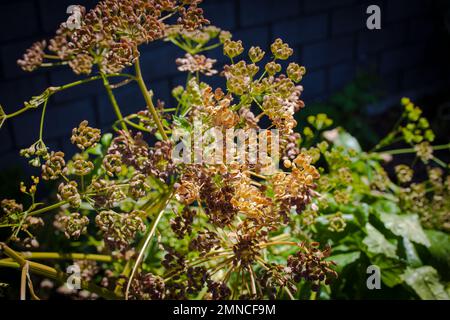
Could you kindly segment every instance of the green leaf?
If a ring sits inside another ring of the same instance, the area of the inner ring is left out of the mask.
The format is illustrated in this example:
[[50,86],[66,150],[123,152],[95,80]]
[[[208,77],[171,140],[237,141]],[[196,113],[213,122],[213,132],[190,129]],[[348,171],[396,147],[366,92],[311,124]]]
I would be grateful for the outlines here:
[[450,235],[447,234],[440,231],[432,230],[424,230],[431,244],[428,250],[432,256],[438,260],[443,263],[450,269]]
[[416,243],[429,247],[430,243],[420,224],[419,219],[417,215],[397,215],[381,212],[380,217],[386,228],[393,232],[395,235],[406,238]]
[[173,115],[173,123],[178,127],[188,131],[189,133],[192,130],[191,125],[188,120],[182,117],[176,116],[177,115]]
[[398,214],[400,213],[400,209],[397,205],[397,204],[391,201],[385,200],[378,200],[373,206],[373,210],[378,213]]
[[419,267],[423,265],[423,264],[418,254],[414,245],[409,239],[404,237],[403,240],[403,245],[405,252],[406,257],[408,262],[410,266],[415,267]]
[[339,129],[339,134],[337,138],[333,141],[335,146],[339,146],[343,147],[347,149],[352,149],[358,152],[362,152],[362,149],[357,139],[347,132],[342,129]]
[[396,250],[397,248],[396,240],[394,244],[388,241],[381,232],[380,232],[369,223],[366,224],[367,235],[362,242],[367,246],[369,252],[376,254],[383,254],[388,257],[397,258]]
[[370,211],[370,206],[366,203],[361,203],[356,209],[354,212],[354,215],[358,224],[362,227],[368,222]]
[[336,264],[336,271],[339,273],[347,266],[353,263],[359,259],[361,254],[359,251],[354,251],[352,252],[334,255],[328,258],[327,259],[327,260],[334,261]]
[[103,135],[101,139],[101,144],[105,147],[109,147],[111,143],[113,136],[111,133],[107,133]]
[[421,299],[426,300],[450,300],[449,296],[445,290],[445,288],[439,281],[439,277],[437,271],[433,267],[429,266],[424,266],[417,269],[408,268],[402,276],[404,280],[417,294]]
[[372,264],[378,266],[380,270],[382,281],[386,286],[392,288],[402,283],[403,281],[402,275],[405,270],[405,266],[403,262],[397,259],[389,258],[384,255],[377,255],[370,258]]

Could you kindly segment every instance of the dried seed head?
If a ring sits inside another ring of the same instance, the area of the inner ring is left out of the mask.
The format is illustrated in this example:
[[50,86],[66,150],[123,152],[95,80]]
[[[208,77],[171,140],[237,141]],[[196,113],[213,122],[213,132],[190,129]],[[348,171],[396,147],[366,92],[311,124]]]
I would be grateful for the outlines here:
[[84,120],[80,124],[78,128],[74,128],[72,132],[71,141],[75,145],[82,150],[84,150],[95,146],[101,137],[101,133],[99,129],[92,128],[88,126],[88,121]]
[[26,52],[23,56],[23,58],[17,61],[18,64],[24,71],[31,72],[33,71],[42,65],[44,58],[44,51],[46,47],[46,41],[41,41],[39,42],[35,42]]
[[237,56],[241,54],[244,50],[241,40],[235,41],[234,41],[227,39],[224,43],[224,54],[230,58],[232,59]]
[[80,206],[81,202],[81,197],[79,193],[77,188],[78,186],[76,182],[75,181],[71,181],[67,183],[61,183],[58,188],[58,192],[57,196],[60,201],[67,201],[70,205],[73,208],[77,208]]
[[283,60],[287,60],[293,53],[293,49],[290,48],[288,44],[284,43],[283,42],[279,37],[271,46],[271,51],[275,58]]
[[72,213],[68,215],[59,215],[56,222],[61,228],[65,235],[68,239],[72,238],[76,240],[83,234],[86,233],[88,224],[89,224],[89,220],[87,216],[82,216],[78,213]]
[[249,54],[250,60],[254,63],[256,63],[262,60],[265,54],[265,52],[259,47],[251,47],[249,50]]
[[67,170],[65,166],[64,153],[59,151],[57,152],[51,152],[49,155],[48,159],[44,165],[42,165],[42,178],[45,180],[54,180],[58,179],[60,175],[62,175],[66,174]]

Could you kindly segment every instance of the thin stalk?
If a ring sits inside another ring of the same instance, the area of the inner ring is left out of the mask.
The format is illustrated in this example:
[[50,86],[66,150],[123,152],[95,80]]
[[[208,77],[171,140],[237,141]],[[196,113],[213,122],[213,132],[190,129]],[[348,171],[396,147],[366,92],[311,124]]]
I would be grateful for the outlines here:
[[124,119],[119,106],[116,99],[110,84],[106,76],[102,74],[103,84],[107,92],[108,96],[109,99],[113,107],[115,113],[124,131],[128,132],[128,129],[126,124],[123,119]]
[[27,259],[32,260],[44,260],[48,259],[55,260],[85,260],[103,262],[112,262],[112,257],[107,255],[92,254],[76,253],[69,253],[47,252],[19,252],[20,255]]
[[43,131],[45,118],[46,110],[48,102],[48,99],[46,99],[44,103],[42,112],[41,117],[40,123],[39,140],[42,141],[43,141]]
[[[67,84],[60,86],[54,87],[50,87],[45,90],[44,93],[47,91],[48,93],[47,99],[49,98],[56,93],[67,89],[75,87],[79,85],[83,84],[102,79],[102,76],[97,75],[92,77],[80,80]],[[27,106],[24,107],[14,112],[9,114],[5,114],[5,119],[7,119],[15,117],[23,113],[32,108],[33,107]],[[131,79],[136,80],[134,76],[133,75],[125,74],[117,73],[119,74],[112,74],[106,75],[104,76],[108,78],[113,77],[126,77]]]
[[[401,149],[395,149],[393,150],[383,151],[380,153],[384,153],[392,155],[407,154],[416,152],[415,148],[405,148]],[[449,144],[441,145],[436,146],[432,147],[434,151],[446,150],[449,149],[450,151],[450,142]]]
[[[19,269],[24,267],[28,262],[29,266],[29,271],[39,275],[53,279],[61,283],[65,283],[68,278],[65,274],[49,266],[25,260],[23,257],[5,244],[0,242],[0,247],[5,253],[8,256],[14,260],[14,262],[8,261],[0,260],[0,267],[6,267]],[[115,299],[119,298],[115,294],[108,290],[104,288],[98,286],[86,281],[82,280],[81,283],[81,288],[91,292],[95,293],[100,296],[107,299]]]
[[[122,295],[122,290],[126,280],[125,279],[130,276],[132,269],[133,259],[129,259],[126,264],[121,274],[121,278],[117,281],[116,286],[114,292],[118,295]],[[141,210],[148,212],[152,211],[159,203],[158,211],[163,212],[165,208],[167,202],[170,197],[170,193],[167,193],[167,195],[163,196],[159,202],[153,202],[149,201],[141,207]],[[146,233],[139,243],[137,247],[137,252],[141,252],[145,245],[149,233]],[[151,228],[147,231],[150,232]],[[162,206],[162,211],[161,209]]]
[[133,279],[136,272],[144,257],[144,254],[152,240],[155,233],[158,225],[163,215],[164,215],[165,209],[172,196],[172,192],[165,200],[160,208],[160,211],[152,223],[149,230],[146,234],[143,239],[145,239],[139,252],[139,254],[135,262],[131,272],[130,277],[128,281],[125,293],[125,300],[128,300],[129,290]]
[[68,201],[62,201],[57,203],[56,203],[47,207],[43,208],[33,211],[32,211],[28,214],[29,216],[36,215],[50,211],[58,208],[68,203]]
[[141,68],[139,59],[137,59],[135,65],[136,74],[137,82],[145,100],[147,107],[150,112],[155,123],[163,139],[167,141],[169,139],[164,129],[157,111],[156,110],[152,100],[152,97],[144,81]]

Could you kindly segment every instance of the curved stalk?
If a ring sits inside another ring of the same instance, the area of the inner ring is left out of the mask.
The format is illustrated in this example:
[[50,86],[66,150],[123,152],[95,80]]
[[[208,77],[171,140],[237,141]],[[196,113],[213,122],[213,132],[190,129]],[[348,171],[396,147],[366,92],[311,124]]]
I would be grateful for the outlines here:
[[[15,261],[8,261],[0,260],[0,267],[7,267],[19,269],[23,268],[27,263],[29,266],[29,271],[45,277],[53,279],[61,283],[65,283],[69,277],[61,272],[49,266],[26,260],[18,253],[3,243],[0,243],[0,248],[4,251],[6,255],[13,259]],[[117,299],[118,297],[112,292],[104,288],[98,286],[89,282],[81,280],[81,288],[91,292],[95,293],[100,296],[107,299]]]
[[107,92],[108,96],[108,97],[113,107],[115,113],[124,131],[128,132],[128,129],[126,124],[123,120],[124,118],[122,114],[119,106],[116,99],[110,84],[107,78],[104,74],[100,74],[103,80],[103,84]]
[[155,218],[143,239],[142,246],[139,251],[139,254],[135,262],[130,275],[127,285],[125,293],[125,299],[128,300],[129,291],[132,281],[137,270],[143,259],[145,251],[146,251],[156,231],[156,229],[165,211],[165,209],[172,196],[172,192],[163,202],[162,200],[162,205],[158,214]]
[[137,59],[135,65],[136,74],[137,82],[146,102],[148,110],[149,110],[156,125],[160,134],[161,134],[162,138],[167,141],[169,139],[164,129],[158,114],[153,103],[151,94],[150,93],[143,79],[142,72],[139,59]]

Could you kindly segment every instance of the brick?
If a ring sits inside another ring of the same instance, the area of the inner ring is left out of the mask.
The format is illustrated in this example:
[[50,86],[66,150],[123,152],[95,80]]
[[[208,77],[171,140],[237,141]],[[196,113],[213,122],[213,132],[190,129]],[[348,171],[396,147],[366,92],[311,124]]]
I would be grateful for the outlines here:
[[305,12],[310,13],[310,12],[323,11],[336,8],[342,7],[351,4],[355,2],[355,0],[320,0],[322,1],[314,0],[305,0],[304,4]]
[[434,41],[439,41],[436,36],[435,32],[437,28],[435,22],[432,18],[426,17],[428,18],[420,18],[414,19],[410,21],[409,34],[409,40],[413,42],[426,42],[430,43]]
[[[49,101],[48,108],[46,114],[44,132],[44,141],[51,140],[60,136],[70,134],[71,130],[84,120],[88,120],[93,125],[95,125],[94,110],[91,102],[87,99],[61,105],[56,105]],[[23,147],[29,145],[38,139],[40,119],[42,109],[40,107],[39,110],[33,110],[17,118],[13,124],[14,134],[19,147]]]
[[410,89],[421,88],[424,84],[429,85],[434,84],[438,86],[442,86],[445,85],[445,71],[437,67],[431,66],[425,67],[420,67],[412,69],[406,71],[403,77],[402,85],[403,89]]
[[266,24],[283,18],[297,16],[300,11],[300,0],[260,0],[256,6],[254,0],[242,0],[239,2],[240,20],[240,25],[246,27],[261,24]]
[[306,45],[303,50],[303,64],[308,68],[314,68],[331,65],[339,62],[352,59],[353,53],[353,37],[347,37],[341,38],[333,39],[321,42],[316,44]]
[[339,90],[350,82],[354,78],[355,72],[355,68],[354,64],[350,63],[343,63],[332,67],[329,72],[329,80],[330,90]]
[[393,1],[387,1],[387,21],[395,21],[415,16],[420,15],[425,11],[429,9],[428,2],[430,1],[419,1],[401,0],[397,0]]
[[358,54],[359,56],[377,53],[393,48],[401,46],[404,44],[407,37],[407,24],[403,23],[397,23],[392,25],[385,27],[380,30],[374,31],[369,31],[369,30],[359,33],[358,38]]
[[225,30],[233,30],[236,25],[235,8],[234,1],[230,0],[226,0],[215,3],[208,3],[208,1],[204,2],[201,6],[204,10],[205,17],[211,21],[213,25],[214,25]]
[[[54,95],[55,102],[61,103],[73,100],[75,99],[84,98],[89,95],[93,95],[104,94],[105,90],[101,80],[97,80],[82,84],[81,84],[65,90],[61,91]],[[78,76],[67,66],[63,66],[52,70],[50,73],[50,82],[52,86],[59,86],[67,84],[94,76],[94,74],[89,75]],[[117,80],[110,80],[112,83]]]
[[141,52],[141,65],[143,74],[146,79],[157,79],[170,76],[178,73],[176,62],[175,62],[177,58],[184,56],[184,52],[177,47],[171,44],[166,44],[160,47],[155,47],[150,45]]
[[387,52],[382,55],[382,59],[380,67],[380,71],[382,75],[385,75],[392,72],[396,72],[407,69],[421,63],[425,56],[425,48],[420,45],[412,45]]
[[6,112],[11,112],[20,108],[23,106],[24,101],[29,101],[33,95],[34,96],[41,94],[48,86],[48,81],[44,75],[30,75],[26,78],[23,78],[14,80],[4,81],[0,83],[0,102],[3,106]]
[[290,20],[274,24],[273,30],[274,38],[280,37],[285,41],[292,45],[302,44],[323,39],[327,36],[327,25],[328,23],[326,14],[321,14],[323,15],[318,15],[306,17],[302,17],[298,19]]
[[269,29],[266,25],[262,27],[258,27],[246,29],[242,29],[238,31],[233,34],[233,38],[236,39],[242,40],[243,44],[244,44],[245,48],[249,48],[252,46],[260,46],[264,50],[268,48],[270,44],[269,43]]
[[9,4],[4,4],[0,5],[0,20],[2,24],[2,28],[0,28],[0,42],[30,36],[37,34],[39,30],[38,23],[38,17],[35,12],[34,2],[29,1],[25,2],[16,2]]
[[4,153],[10,150],[13,146],[13,139],[11,133],[10,127],[10,123],[6,122],[0,130],[0,153]]
[[317,98],[319,95],[324,94],[326,87],[326,74],[324,70],[318,70],[320,71],[315,71],[307,74],[302,82],[303,88],[304,86],[304,91],[302,97],[307,103],[307,100]]
[[360,30],[365,29],[366,27],[367,16],[366,11],[367,6],[363,4],[359,5],[353,6],[337,10],[332,13],[332,35],[339,35],[351,33]]
[[[7,79],[28,76],[30,73],[23,71],[17,64],[17,60],[20,59],[25,52],[35,41],[30,39],[23,41],[11,43],[0,47],[0,62],[2,65],[3,74],[2,78]],[[33,74],[41,74],[47,71],[43,69],[33,71]],[[39,39],[35,39],[36,41]]]
[[[136,85],[129,85],[114,91],[119,106],[120,106],[122,114],[125,116],[146,109],[145,101],[139,89]],[[109,125],[115,122],[117,119],[107,95],[103,95],[97,99],[99,99],[98,103],[99,107],[100,121],[101,125]],[[154,92],[154,104],[159,99],[162,101],[169,101],[169,86],[167,80],[161,81],[147,83],[148,88]]]

